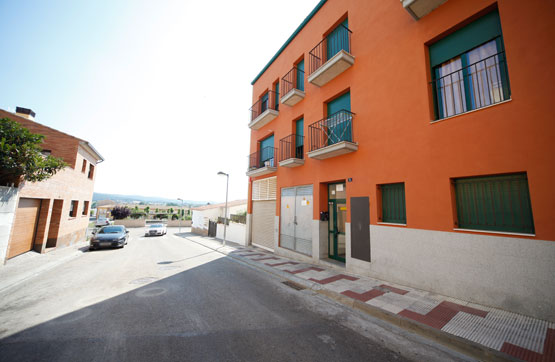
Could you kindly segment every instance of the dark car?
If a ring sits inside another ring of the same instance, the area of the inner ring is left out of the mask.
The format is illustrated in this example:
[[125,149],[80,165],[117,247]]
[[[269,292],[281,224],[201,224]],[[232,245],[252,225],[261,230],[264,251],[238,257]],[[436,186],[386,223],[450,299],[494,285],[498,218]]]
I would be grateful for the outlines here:
[[111,225],[109,226],[105,226],[96,231],[91,238],[90,243],[89,250],[93,250],[106,247],[112,248],[116,247],[119,248],[123,248],[127,244],[129,236],[129,232],[124,226],[118,225]]

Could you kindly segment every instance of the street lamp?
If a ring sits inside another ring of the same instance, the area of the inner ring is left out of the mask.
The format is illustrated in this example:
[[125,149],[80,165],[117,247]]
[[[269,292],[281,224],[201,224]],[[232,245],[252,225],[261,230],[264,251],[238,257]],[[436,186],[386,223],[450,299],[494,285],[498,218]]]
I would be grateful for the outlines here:
[[226,242],[226,237],[227,217],[228,197],[228,196],[229,174],[225,173],[220,171],[219,173],[218,171],[218,175],[226,176],[227,177],[226,182],[226,200],[225,205],[224,224],[224,229],[223,242],[223,246],[225,246]]
[[[183,215],[179,215],[179,234],[181,234],[181,227],[182,219]],[[176,199],[181,201],[181,209],[180,214],[183,214],[183,204],[184,200],[180,198]]]

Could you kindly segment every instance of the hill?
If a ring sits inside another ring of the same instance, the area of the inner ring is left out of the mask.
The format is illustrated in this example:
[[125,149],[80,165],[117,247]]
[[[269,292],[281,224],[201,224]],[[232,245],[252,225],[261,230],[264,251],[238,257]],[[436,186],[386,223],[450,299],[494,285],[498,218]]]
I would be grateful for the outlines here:
[[[165,204],[172,203],[178,205],[182,204],[180,200],[174,199],[170,199],[159,197],[146,196],[138,195],[127,195],[117,194],[99,193],[95,192],[93,195],[93,201],[106,200],[112,200],[118,202],[125,203],[142,202],[146,204]],[[203,205],[207,204],[207,201],[184,200],[184,205],[196,206]]]

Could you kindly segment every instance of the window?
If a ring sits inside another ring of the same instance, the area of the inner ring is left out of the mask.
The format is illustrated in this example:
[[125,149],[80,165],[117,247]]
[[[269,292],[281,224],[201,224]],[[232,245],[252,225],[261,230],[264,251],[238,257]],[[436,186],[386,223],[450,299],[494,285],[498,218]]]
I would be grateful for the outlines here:
[[327,103],[327,117],[325,128],[325,136],[327,139],[327,145],[335,144],[344,141],[352,142],[353,139],[352,134],[352,119],[351,108],[350,91],[344,94]]
[[295,158],[302,159],[303,159],[304,151],[304,119],[302,118],[295,122]]
[[89,207],[89,201],[84,201],[82,214],[83,216],[87,216],[88,215]]
[[78,205],[78,201],[76,200],[72,200],[70,206],[69,216],[72,217],[76,217],[77,215]]
[[51,150],[49,150],[43,149],[41,152],[41,154],[45,157],[47,157],[51,155]]
[[252,200],[276,200],[277,181],[277,177],[270,177],[264,179],[253,181],[252,186]]
[[496,10],[475,21],[435,43],[429,47],[433,81],[432,85],[436,118],[441,119],[484,107],[510,99],[510,92],[504,48],[499,15]]
[[260,108],[261,106],[260,114],[267,110],[268,109],[269,101],[269,94],[267,91],[261,98],[261,103]]
[[345,19],[342,23],[338,25],[335,29],[330,32],[326,39],[327,39],[326,49],[327,51],[327,58],[328,60],[340,51],[343,50],[350,53],[349,44],[349,40],[348,19]]
[[297,84],[296,88],[302,91],[304,91],[304,59],[303,59],[296,64],[296,84]]
[[274,109],[277,111],[279,108],[279,79],[275,81],[274,87],[275,91],[274,98]]
[[89,169],[88,178],[92,180],[94,177],[94,167],[95,169],[94,165],[90,164]]
[[465,229],[484,230],[533,234],[534,228],[530,198],[526,172],[508,175],[462,178],[454,179],[454,184],[458,227]]
[[82,173],[85,173],[86,171],[87,162],[84,158],[83,160],[82,167]]
[[273,135],[265,139],[260,142],[260,167],[269,166],[274,168],[274,137]]
[[405,189],[404,183],[394,183],[392,184],[388,184],[380,185],[379,187],[381,195],[381,202],[382,208],[381,222],[389,223],[406,224],[406,212]]

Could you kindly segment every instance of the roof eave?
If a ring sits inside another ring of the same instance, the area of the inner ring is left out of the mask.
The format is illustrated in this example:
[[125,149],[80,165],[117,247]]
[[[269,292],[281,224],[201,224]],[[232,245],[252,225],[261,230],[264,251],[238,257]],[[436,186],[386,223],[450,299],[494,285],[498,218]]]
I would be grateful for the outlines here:
[[288,39],[266,65],[254,79],[251,83],[252,86],[258,80],[285,49],[293,40],[304,27],[313,17],[320,9],[326,2],[328,0],[321,0],[311,12]]

